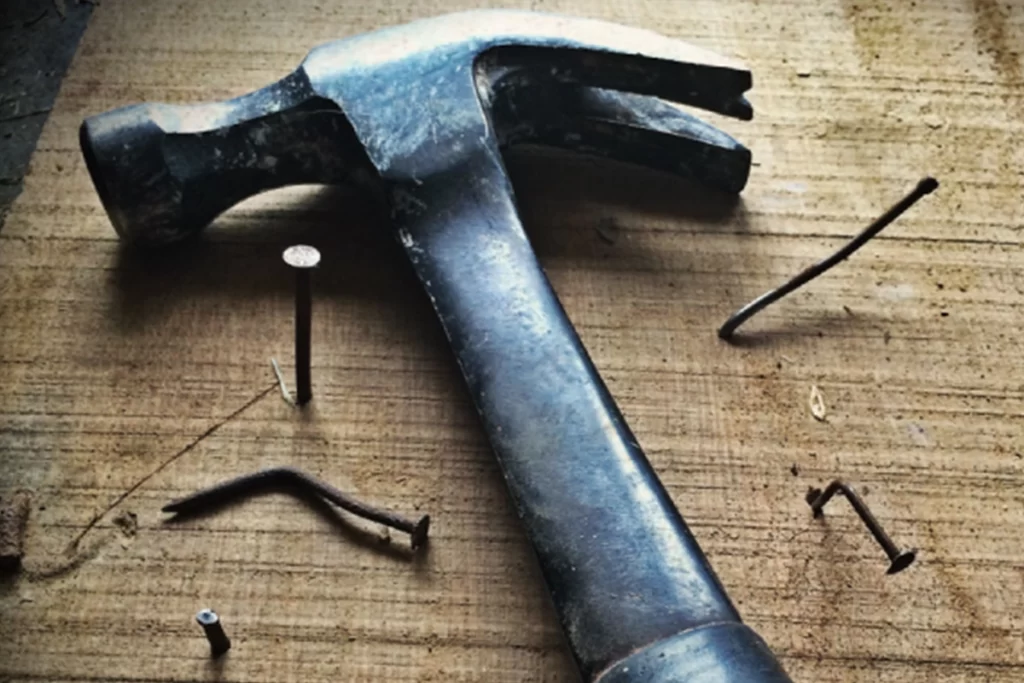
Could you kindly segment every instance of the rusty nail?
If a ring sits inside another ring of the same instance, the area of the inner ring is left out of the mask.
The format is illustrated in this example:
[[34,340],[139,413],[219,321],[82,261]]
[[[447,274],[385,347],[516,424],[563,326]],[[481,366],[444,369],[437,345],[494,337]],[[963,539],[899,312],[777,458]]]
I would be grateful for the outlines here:
[[211,647],[211,658],[218,658],[229,650],[231,646],[231,642],[225,633],[218,615],[211,609],[206,608],[199,611],[196,615],[196,620],[203,629]]
[[930,177],[926,177],[906,196],[836,252],[819,262],[807,268],[782,285],[762,295],[744,306],[727,319],[718,332],[719,339],[730,341],[737,328],[758,312],[824,273],[850,256],[900,216],[923,197],[938,188],[938,181]]
[[181,515],[193,515],[233,500],[270,489],[297,490],[312,493],[357,516],[409,534],[412,548],[417,549],[426,543],[430,524],[430,518],[427,514],[415,521],[393,512],[362,502],[332,486],[296,468],[290,467],[277,467],[262,470],[226,481],[165,505],[161,510]]
[[890,561],[890,565],[887,574],[895,574],[909,567],[915,560],[917,551],[913,549],[900,549],[884,530],[876,518],[858,494],[847,484],[840,480],[835,480],[823,491],[814,487],[808,491],[806,499],[811,507],[815,517],[821,517],[823,513],[823,506],[839,491],[845,496],[877,542],[881,545]]
[[286,249],[283,254],[284,262],[295,270],[296,276],[295,305],[295,362],[296,384],[296,404],[302,406],[312,399],[311,382],[311,310],[312,306],[311,277],[312,270],[319,264],[321,256],[318,250],[309,245],[295,245]]

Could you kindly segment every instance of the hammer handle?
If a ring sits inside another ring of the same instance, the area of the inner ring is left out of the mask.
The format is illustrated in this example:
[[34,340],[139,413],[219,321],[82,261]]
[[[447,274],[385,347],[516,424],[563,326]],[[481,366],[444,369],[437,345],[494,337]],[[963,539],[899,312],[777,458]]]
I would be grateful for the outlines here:
[[414,209],[398,213],[399,237],[442,322],[498,460],[514,504],[534,548],[570,646],[585,680],[621,683],[644,681],[689,681],[707,683],[788,683],[788,678],[763,642],[740,618],[611,397],[539,265],[518,218],[511,189],[496,151],[482,151],[464,170],[470,187],[458,187],[444,177],[396,189],[396,204]]

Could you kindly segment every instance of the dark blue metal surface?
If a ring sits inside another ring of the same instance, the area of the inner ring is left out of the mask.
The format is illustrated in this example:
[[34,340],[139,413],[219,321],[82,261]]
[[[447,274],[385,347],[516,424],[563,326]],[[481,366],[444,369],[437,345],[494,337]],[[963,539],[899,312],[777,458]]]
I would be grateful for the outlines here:
[[733,622],[703,625],[653,644],[630,656],[616,662],[595,679],[599,683],[721,683],[753,682],[760,683],[790,683],[790,679],[784,672],[763,640],[745,625]]
[[313,50],[297,73],[259,92],[227,103],[186,108],[145,104],[87,120],[81,139],[91,172],[116,228],[128,239],[156,244],[184,236],[239,199],[262,189],[295,182],[357,182],[382,194],[391,207],[396,232],[442,322],[537,556],[574,656],[585,679],[609,682],[782,683],[788,680],[760,639],[746,628],[614,403],[544,275],[521,225],[500,149],[528,141],[598,154],[699,178],[722,189],[738,193],[748,177],[750,153],[732,139],[659,98],[748,119],[752,112],[742,94],[750,87],[750,72],[715,55],[648,32],[598,22],[520,12],[474,12],[429,20],[332,43]]
[[497,159],[481,150],[472,170],[455,181],[444,178],[427,180],[402,201],[408,206],[428,205],[424,213],[399,215],[400,238],[442,321],[503,472],[517,510],[534,545],[563,626],[585,679],[638,648],[703,623],[740,620],[737,614],[608,393],[544,275],[516,217],[510,188]]

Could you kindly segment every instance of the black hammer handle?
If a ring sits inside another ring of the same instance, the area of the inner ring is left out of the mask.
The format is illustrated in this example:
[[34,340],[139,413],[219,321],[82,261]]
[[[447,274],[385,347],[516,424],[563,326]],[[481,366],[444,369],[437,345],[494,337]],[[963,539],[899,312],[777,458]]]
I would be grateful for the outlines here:
[[469,187],[459,187],[442,177],[399,189],[399,236],[442,321],[542,569],[571,649],[586,680],[604,683],[790,683],[766,645],[740,618],[615,404],[549,284],[522,229],[498,155],[481,152],[460,176],[472,179]]

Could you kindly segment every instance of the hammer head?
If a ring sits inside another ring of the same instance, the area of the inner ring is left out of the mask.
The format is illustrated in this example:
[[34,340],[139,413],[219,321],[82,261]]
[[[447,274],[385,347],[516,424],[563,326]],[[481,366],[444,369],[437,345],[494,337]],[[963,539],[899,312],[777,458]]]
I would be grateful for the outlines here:
[[513,11],[476,11],[444,16],[337,41],[315,48],[295,72],[262,90],[222,103],[180,106],[160,104],[133,105],[85,120],[79,135],[90,173],[114,226],[125,240],[156,245],[179,239],[203,227],[225,209],[260,190],[297,183],[353,183],[384,192],[397,212],[416,210],[414,187],[446,176],[481,155],[497,157],[501,149],[519,143],[540,143],[642,164],[696,178],[728,192],[740,192],[749,174],[750,153],[729,136],[689,115],[671,103],[684,104],[747,120],[753,113],[743,94],[752,84],[748,70],[713,53],[650,32],[598,21]]

